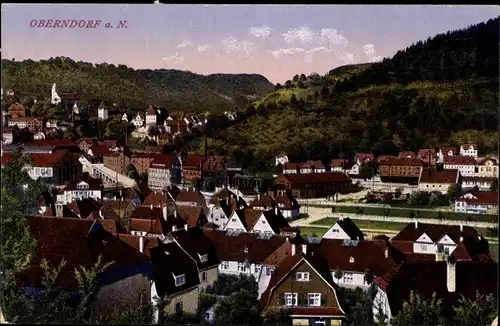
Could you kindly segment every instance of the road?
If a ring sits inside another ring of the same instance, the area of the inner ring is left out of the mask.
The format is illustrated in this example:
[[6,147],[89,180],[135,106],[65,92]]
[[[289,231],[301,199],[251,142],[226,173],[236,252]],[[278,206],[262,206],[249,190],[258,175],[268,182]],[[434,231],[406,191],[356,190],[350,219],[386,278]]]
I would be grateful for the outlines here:
[[351,203],[341,202],[327,201],[324,199],[315,199],[313,200],[298,200],[299,204],[303,206],[309,205],[324,205],[330,207],[340,206],[351,207],[368,207],[383,208],[387,208],[393,210],[408,210],[431,211],[438,211],[436,210],[445,211],[449,211],[453,209],[450,207],[423,208],[415,207],[402,207],[392,206],[384,204],[358,203]]

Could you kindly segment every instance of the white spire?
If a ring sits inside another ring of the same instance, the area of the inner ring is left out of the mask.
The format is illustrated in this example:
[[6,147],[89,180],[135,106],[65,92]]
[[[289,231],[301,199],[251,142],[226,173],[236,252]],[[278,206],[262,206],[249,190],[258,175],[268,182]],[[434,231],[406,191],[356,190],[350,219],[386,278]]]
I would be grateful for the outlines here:
[[59,96],[56,91],[56,84],[54,83],[52,87],[52,89],[51,100],[52,104],[59,104],[61,102],[61,98]]

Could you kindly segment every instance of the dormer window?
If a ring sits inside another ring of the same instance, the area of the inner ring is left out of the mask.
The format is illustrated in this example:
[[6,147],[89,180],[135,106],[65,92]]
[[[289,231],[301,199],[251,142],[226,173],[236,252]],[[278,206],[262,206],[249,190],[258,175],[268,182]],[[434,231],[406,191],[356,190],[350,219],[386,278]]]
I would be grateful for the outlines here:
[[245,247],[244,252],[246,254],[249,252],[248,247]]
[[185,284],[185,274],[180,274],[182,275],[176,276],[174,275],[175,282],[175,286],[177,287],[181,286]]
[[208,261],[208,256],[207,254],[203,254],[203,255],[198,254],[199,258],[201,263],[204,263]]
[[349,259],[349,263],[354,263],[355,261],[354,257],[351,256]]
[[299,281],[309,281],[309,273],[307,272],[297,272],[296,275],[296,280]]

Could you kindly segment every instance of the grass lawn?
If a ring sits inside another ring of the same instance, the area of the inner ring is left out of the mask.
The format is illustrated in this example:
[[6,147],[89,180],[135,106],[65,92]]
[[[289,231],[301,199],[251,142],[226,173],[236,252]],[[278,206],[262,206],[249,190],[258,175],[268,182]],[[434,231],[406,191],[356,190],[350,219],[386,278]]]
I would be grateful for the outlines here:
[[328,230],[325,228],[305,227],[300,227],[300,235],[303,236],[313,236],[320,237]]
[[[408,209],[397,209],[391,210],[390,208],[354,206],[334,206],[333,208],[335,213],[358,214],[384,216],[393,217],[391,216],[401,217],[416,218],[420,219],[431,218],[435,219],[437,218],[453,220],[473,221],[496,222],[498,221],[498,215],[475,214],[471,214],[452,212],[430,211],[423,211],[416,209],[406,208]],[[310,206],[324,207],[327,205],[319,205],[311,204]],[[330,207],[332,206],[328,205],[326,206]]]
[[[377,221],[361,220],[357,220],[353,219],[354,223],[361,229],[384,230],[393,230],[398,231],[404,228],[408,223],[386,222]],[[336,218],[327,218],[329,217],[316,221],[312,222],[311,225],[317,225],[332,226],[336,222]]]

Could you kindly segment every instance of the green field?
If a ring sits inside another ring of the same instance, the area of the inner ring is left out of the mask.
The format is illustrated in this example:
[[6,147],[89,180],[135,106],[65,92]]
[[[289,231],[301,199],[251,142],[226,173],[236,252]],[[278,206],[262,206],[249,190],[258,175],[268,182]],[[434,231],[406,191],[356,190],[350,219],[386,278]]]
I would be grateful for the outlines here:
[[392,217],[403,217],[423,219],[429,218],[438,219],[459,220],[468,221],[498,222],[498,215],[470,214],[453,212],[433,211],[423,211],[416,209],[394,209],[378,207],[352,206],[336,206],[315,204],[311,204],[308,206],[317,207],[331,207],[333,213],[344,213],[372,215]]
[[[386,222],[377,221],[361,220],[354,220],[354,222],[360,229],[379,230],[393,230],[398,231],[404,228],[408,223]],[[318,225],[331,226],[335,223],[337,219],[328,217],[317,221],[312,222],[311,225]]]
[[312,236],[321,237],[327,230],[326,228],[308,227],[300,227],[300,235],[303,236]]

